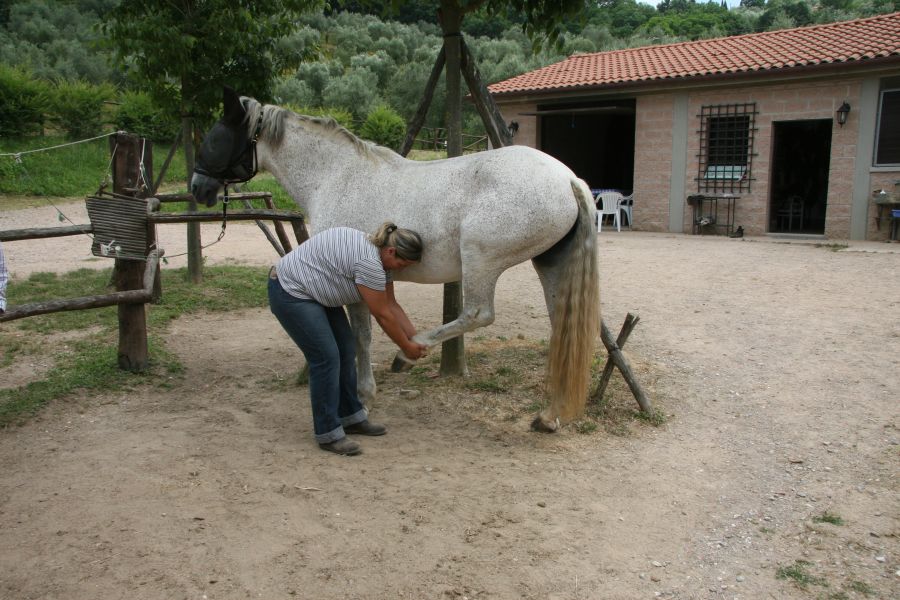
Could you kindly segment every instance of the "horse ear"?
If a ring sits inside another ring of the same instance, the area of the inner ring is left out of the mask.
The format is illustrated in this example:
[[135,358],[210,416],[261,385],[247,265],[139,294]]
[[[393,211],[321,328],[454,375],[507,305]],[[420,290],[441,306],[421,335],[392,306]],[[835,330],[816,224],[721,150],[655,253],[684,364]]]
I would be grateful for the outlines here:
[[234,89],[226,85],[223,90],[224,119],[230,122],[240,123],[244,116],[244,108],[240,100],[240,97]]

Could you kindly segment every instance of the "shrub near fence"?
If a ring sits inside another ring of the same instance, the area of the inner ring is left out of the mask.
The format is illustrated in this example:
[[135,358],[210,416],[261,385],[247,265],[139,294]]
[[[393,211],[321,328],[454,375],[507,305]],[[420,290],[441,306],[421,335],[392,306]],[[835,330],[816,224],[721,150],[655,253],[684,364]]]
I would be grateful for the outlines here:
[[117,93],[115,87],[110,84],[95,85],[79,81],[72,82],[62,81],[54,87],[51,105],[50,120],[60,131],[64,131],[69,139],[73,140],[94,137],[102,132],[104,121],[103,109],[105,103],[114,99]]
[[51,87],[48,83],[33,78],[24,70],[0,63],[0,107],[0,138],[42,133],[45,121],[45,114],[52,105],[53,93]]

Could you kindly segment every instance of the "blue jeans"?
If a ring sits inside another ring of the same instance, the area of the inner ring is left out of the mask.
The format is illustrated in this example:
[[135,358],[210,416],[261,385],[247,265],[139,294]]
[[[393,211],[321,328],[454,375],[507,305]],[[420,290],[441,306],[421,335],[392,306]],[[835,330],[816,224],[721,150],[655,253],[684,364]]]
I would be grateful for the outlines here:
[[345,437],[343,427],[367,420],[367,411],[359,399],[357,392],[357,375],[355,361],[355,343],[353,334],[343,307],[326,307],[312,300],[299,299],[284,291],[278,280],[270,278],[268,282],[268,295],[271,310],[287,333],[302,351],[309,366],[309,387],[314,425],[315,439],[320,443],[328,443]]

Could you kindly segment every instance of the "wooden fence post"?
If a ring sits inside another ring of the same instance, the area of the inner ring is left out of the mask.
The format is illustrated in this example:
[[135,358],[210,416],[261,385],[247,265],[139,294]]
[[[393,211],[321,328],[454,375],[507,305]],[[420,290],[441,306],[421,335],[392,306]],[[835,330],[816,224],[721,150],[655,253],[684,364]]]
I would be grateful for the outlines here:
[[[112,164],[113,192],[121,195],[137,197],[146,197],[152,185],[152,145],[150,141],[132,135],[119,133],[110,138],[111,149],[114,153]],[[119,332],[118,365],[120,369],[135,372],[145,371],[148,367],[149,361],[145,304],[119,304],[117,308]],[[113,283],[118,291],[143,289],[144,281],[145,262],[134,260],[126,260],[116,258],[113,274]],[[148,247],[144,254],[150,252]]]

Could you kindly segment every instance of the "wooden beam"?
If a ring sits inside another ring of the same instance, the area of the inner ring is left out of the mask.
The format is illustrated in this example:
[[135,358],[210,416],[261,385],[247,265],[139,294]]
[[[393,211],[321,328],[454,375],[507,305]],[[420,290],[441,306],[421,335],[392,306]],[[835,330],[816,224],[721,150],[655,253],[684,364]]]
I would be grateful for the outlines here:
[[493,146],[497,148],[512,145],[512,136],[505,123],[502,115],[491,94],[484,83],[477,69],[476,61],[464,41],[460,37],[461,53],[461,70],[474,101],[475,106],[481,117]]
[[143,304],[151,301],[159,259],[161,252],[154,250],[148,258],[143,277],[143,289],[122,291],[106,294],[34,303],[11,307],[7,311],[0,315],[0,322],[10,321],[28,317],[56,312],[90,309],[125,304]]
[[[247,209],[239,211],[228,211],[227,220],[232,221],[279,220],[293,222],[303,222],[304,218],[302,214],[293,211],[260,209]],[[188,211],[176,213],[157,213],[148,216],[149,222],[157,224],[164,224],[194,222],[218,222],[223,220],[221,213],[215,212]]]
[[620,371],[638,403],[642,411],[647,414],[652,414],[652,407],[650,402],[639,383],[634,375],[628,362],[605,323],[601,321],[601,339],[609,354],[609,358]]
[[47,238],[68,236],[85,234],[89,234],[93,232],[93,226],[89,224],[79,225],[47,228],[36,228],[13,230],[0,231],[0,242]]
[[[229,200],[247,200],[271,198],[271,192],[237,192],[229,194]],[[195,200],[191,193],[173,193],[171,194],[158,194],[154,196],[162,202],[186,202]],[[220,201],[224,199],[224,195],[219,194],[216,198]]]
[[[608,383],[614,369],[614,364],[611,360],[607,360],[600,378],[597,389],[590,398],[591,402],[601,402]],[[640,319],[638,316],[628,313],[621,329],[616,339],[616,344],[619,348],[623,348],[632,331]]]
[[413,145],[416,137],[421,129],[427,115],[437,83],[444,68],[446,59],[445,48],[442,46],[431,72],[424,91],[422,99],[416,112],[409,124],[407,130],[406,137],[399,151],[400,156],[407,156]]

